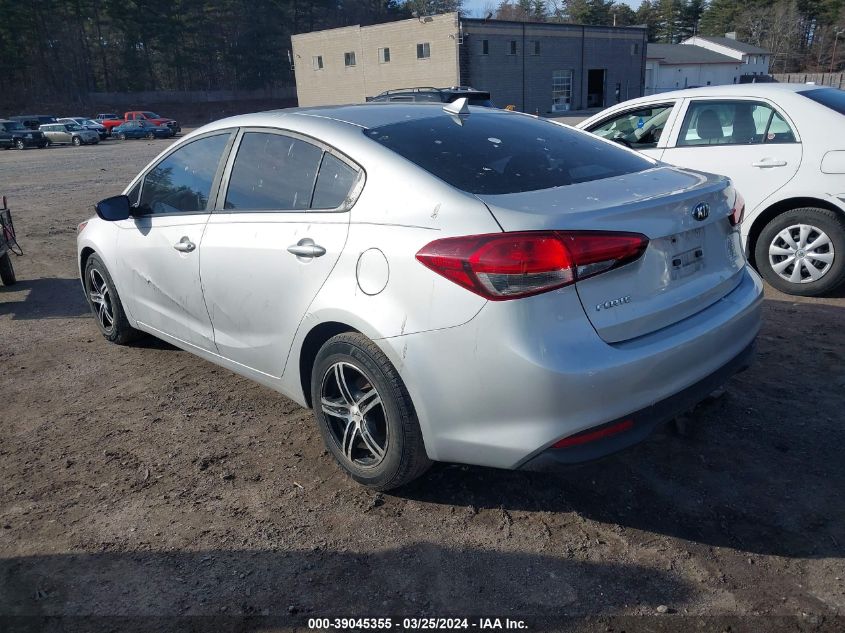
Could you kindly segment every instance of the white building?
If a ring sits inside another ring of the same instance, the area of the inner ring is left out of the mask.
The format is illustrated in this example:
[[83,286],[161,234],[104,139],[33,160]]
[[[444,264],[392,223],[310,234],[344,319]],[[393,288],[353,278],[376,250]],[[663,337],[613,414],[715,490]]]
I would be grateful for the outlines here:
[[769,75],[769,67],[772,55],[769,51],[753,45],[735,40],[735,33],[726,33],[726,37],[694,36],[683,41],[681,45],[688,45],[701,47],[722,55],[738,60],[743,66],[742,75]]
[[646,52],[645,89],[646,95],[699,86],[732,84],[739,83],[744,66],[738,59],[699,46],[676,44],[657,44],[649,43]]

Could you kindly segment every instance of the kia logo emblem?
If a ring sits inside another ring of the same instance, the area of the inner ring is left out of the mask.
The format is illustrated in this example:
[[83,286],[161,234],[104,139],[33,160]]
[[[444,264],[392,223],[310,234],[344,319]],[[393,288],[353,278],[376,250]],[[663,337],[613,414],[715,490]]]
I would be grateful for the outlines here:
[[692,214],[695,220],[702,221],[708,218],[710,209],[709,204],[702,202],[696,205],[693,209]]

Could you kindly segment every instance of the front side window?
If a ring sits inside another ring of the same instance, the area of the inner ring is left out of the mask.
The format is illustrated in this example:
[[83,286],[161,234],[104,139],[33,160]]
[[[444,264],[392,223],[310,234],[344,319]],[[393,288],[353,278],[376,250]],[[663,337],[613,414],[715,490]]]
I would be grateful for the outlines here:
[[426,42],[427,43],[417,43],[417,59],[428,59],[430,56],[430,43]]
[[674,105],[673,103],[649,106],[628,111],[601,122],[596,126],[589,128],[590,132],[609,140],[613,140],[635,149],[646,149],[656,147]]
[[378,49],[379,57],[379,63],[390,63],[390,48],[386,47]]
[[344,63],[346,67],[356,66],[356,55],[354,51],[344,53]]
[[362,131],[366,136],[388,148],[454,187],[473,194],[488,195],[504,194],[545,189],[592,181],[645,170],[653,166],[652,162],[644,157],[612,146],[590,135],[541,119],[493,111],[489,112],[474,112],[459,125],[446,115],[389,124]]
[[139,204],[140,212],[155,215],[159,214],[204,212],[207,208],[212,186],[224,151],[230,138],[230,133],[223,133],[198,139],[180,147],[166,157],[147,173],[144,179]]
[[254,132],[249,132],[244,135],[239,147],[230,178],[224,208],[232,211],[287,210],[303,210],[309,208],[314,185],[323,150],[313,144],[284,135]]
[[694,101],[689,105],[677,142],[677,146],[730,145],[740,145],[770,143],[784,143],[795,142],[795,137],[791,129],[781,116],[771,107],[763,103],[750,101]]

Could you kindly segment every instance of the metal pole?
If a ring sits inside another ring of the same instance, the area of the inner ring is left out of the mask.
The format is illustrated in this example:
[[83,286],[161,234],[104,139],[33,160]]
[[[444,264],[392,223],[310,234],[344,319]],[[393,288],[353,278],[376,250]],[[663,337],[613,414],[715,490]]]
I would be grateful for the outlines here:
[[829,72],[831,75],[834,71],[836,50],[837,46],[838,38],[842,33],[844,31],[838,30],[840,31],[836,31],[835,36],[830,65]]

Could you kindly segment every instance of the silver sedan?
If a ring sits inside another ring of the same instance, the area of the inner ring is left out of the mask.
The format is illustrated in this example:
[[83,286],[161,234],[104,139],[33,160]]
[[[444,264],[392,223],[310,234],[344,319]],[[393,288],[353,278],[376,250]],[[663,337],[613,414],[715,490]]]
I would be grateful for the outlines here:
[[760,324],[761,281],[745,262],[740,236],[743,201],[727,179],[671,167],[592,135],[524,114],[457,105],[368,105],[279,111],[228,118],[196,130],[157,156],[119,195],[99,202],[96,216],[79,226],[78,262],[85,293],[103,336],[120,345],[145,332],[268,386],[313,410],[327,447],[344,470],[360,483],[382,490],[399,486],[419,476],[435,460],[509,468],[538,468],[596,458],[635,444],[659,425],[692,406],[749,363]]

